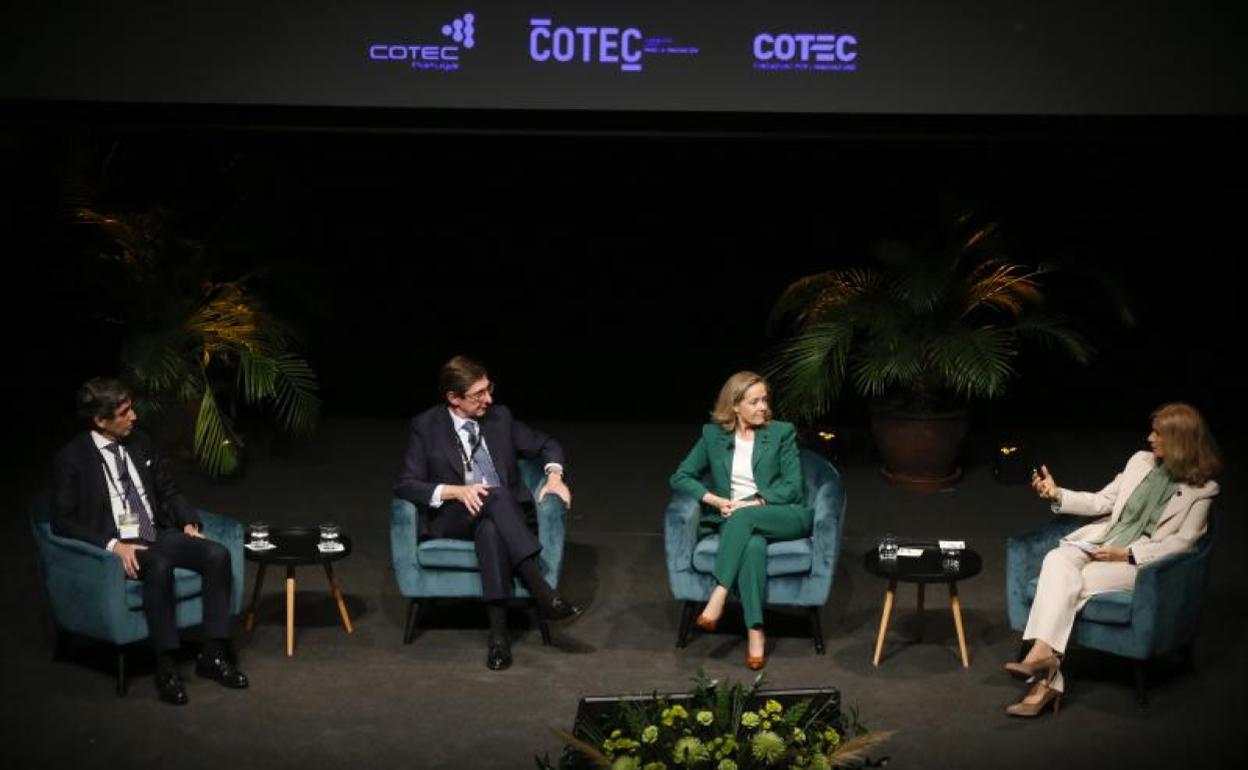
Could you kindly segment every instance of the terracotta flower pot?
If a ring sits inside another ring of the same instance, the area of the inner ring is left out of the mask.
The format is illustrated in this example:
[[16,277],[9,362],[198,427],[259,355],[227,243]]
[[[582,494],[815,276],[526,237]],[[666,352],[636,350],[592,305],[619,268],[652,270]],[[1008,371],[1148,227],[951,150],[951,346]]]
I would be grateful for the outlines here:
[[882,407],[872,408],[872,428],[875,440],[883,462],[881,472],[892,484],[917,491],[934,492],[953,487],[961,477],[962,471],[957,462],[969,422],[968,410],[959,410],[930,414],[907,413]]

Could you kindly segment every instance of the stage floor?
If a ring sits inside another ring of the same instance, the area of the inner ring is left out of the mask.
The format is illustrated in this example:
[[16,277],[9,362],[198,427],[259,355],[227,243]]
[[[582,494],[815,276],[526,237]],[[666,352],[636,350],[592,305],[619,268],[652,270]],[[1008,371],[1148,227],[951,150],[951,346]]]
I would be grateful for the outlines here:
[[[48,463],[28,456],[4,487],[11,505],[4,532],[13,546],[3,568],[3,754],[7,767],[287,767],[532,768],[534,755],[560,751],[555,730],[569,728],[581,695],[685,690],[699,665],[713,677],[749,678],[738,608],[715,635],[697,635],[683,651],[674,647],[680,607],[668,591],[661,529],[669,475],[695,437],[698,426],[533,422],[565,443],[573,498],[562,588],[573,598],[593,601],[587,616],[555,632],[551,648],[516,614],[515,664],[503,673],[485,669],[485,614],[472,603],[444,608],[410,647],[400,643],[405,610],[390,568],[388,502],[406,440],[405,420],[326,420],[316,443],[277,454],[257,447],[245,479],[216,485],[183,468],[177,475],[193,504],[246,521],[262,518],[275,525],[337,521],[354,539],[355,553],[337,566],[356,631],[346,636],[320,570],[301,569],[296,654],[284,655],[284,603],[279,580],[270,575],[254,633],[238,633],[240,658],[253,686],[239,693],[199,679],[184,665],[191,704],[181,710],[158,703],[144,663],[138,662],[128,698],[114,696],[110,656],[84,647],[69,661],[52,662],[26,513],[29,496],[49,477]],[[953,492],[922,496],[889,487],[876,471],[866,439],[848,435],[843,465],[847,496],[846,528],[830,601],[822,613],[828,654],[817,657],[800,614],[769,616],[768,687],[836,686],[870,728],[898,731],[883,750],[898,768],[990,767],[1035,768],[1170,767],[1248,762],[1248,745],[1238,736],[1248,675],[1248,593],[1238,556],[1248,538],[1238,447],[1228,443],[1217,541],[1194,674],[1166,664],[1154,667],[1150,706],[1137,707],[1129,664],[1096,653],[1073,651],[1067,663],[1068,696],[1059,715],[1013,721],[1002,712],[1023,690],[1000,669],[1019,643],[1005,621],[1004,539],[1049,519],[1048,509],[1023,486],[1000,486],[990,476],[991,451],[1002,434],[980,428],[970,437],[964,479]],[[862,556],[886,530],[907,537],[963,539],[984,556],[984,573],[959,585],[971,664],[963,670],[945,590],[929,589],[921,643],[910,641],[918,627],[913,587],[902,585],[884,658],[877,669],[871,662],[885,585],[862,569]],[[1096,489],[1113,478],[1132,451],[1144,447],[1145,430],[1127,431],[1011,431],[1036,447],[1062,486]],[[246,591],[250,593],[256,565],[248,563]]]

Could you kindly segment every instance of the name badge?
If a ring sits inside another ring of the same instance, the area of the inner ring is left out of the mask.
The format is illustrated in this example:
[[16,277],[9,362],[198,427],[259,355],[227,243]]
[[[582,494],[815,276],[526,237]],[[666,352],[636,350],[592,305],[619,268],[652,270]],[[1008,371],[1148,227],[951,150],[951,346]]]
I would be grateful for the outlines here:
[[135,522],[134,524],[122,524],[119,528],[120,540],[136,539],[140,537],[140,526]]

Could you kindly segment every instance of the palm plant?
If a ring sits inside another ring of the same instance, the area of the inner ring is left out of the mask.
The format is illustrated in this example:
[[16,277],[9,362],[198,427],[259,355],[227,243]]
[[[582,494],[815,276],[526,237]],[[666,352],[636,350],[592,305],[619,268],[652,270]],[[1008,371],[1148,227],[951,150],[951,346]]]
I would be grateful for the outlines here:
[[771,324],[793,333],[779,345],[766,370],[776,385],[780,410],[811,421],[827,412],[849,382],[860,395],[902,412],[925,414],[961,405],[973,399],[1001,397],[1016,372],[1014,360],[1028,342],[1058,350],[1085,364],[1093,355],[1092,347],[1060,317],[1044,310],[1041,280],[1053,269],[1046,266],[1030,267],[1008,259],[997,223],[983,222],[971,211],[954,215],[941,233],[916,242],[885,241],[875,246],[875,266],[832,270],[804,277],[789,285],[773,308]]
[[190,407],[194,412],[193,453],[201,468],[214,478],[234,474],[240,467],[242,440],[237,424],[238,403],[270,408],[280,428],[296,436],[306,436],[316,428],[320,405],[316,375],[305,359],[295,352],[296,340],[291,330],[268,310],[248,285],[255,275],[226,281],[216,279],[217,264],[202,243],[177,235],[166,211],[156,206],[134,215],[99,212],[82,196],[71,199],[73,219],[96,229],[104,238],[96,254],[97,279],[113,309],[109,319],[124,326],[126,336],[122,348],[123,377],[135,387],[140,409],[153,413],[172,407]]

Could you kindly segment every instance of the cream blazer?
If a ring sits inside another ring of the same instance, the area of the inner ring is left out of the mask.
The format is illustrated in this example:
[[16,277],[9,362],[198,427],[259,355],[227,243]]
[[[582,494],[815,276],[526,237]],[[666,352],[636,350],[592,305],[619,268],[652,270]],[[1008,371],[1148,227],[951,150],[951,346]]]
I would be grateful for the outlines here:
[[[1129,545],[1137,564],[1142,565],[1170,555],[1192,549],[1196,541],[1206,532],[1208,514],[1212,498],[1219,493],[1219,485],[1212,480],[1199,487],[1181,482],[1164,510],[1152,536],[1145,534]],[[1059,488],[1059,499],[1052,506],[1053,512],[1100,518],[1066,536],[1072,540],[1089,540],[1103,537],[1117,520],[1133,491],[1156,464],[1151,451],[1140,451],[1132,456],[1121,473],[1099,492],[1080,492]]]

